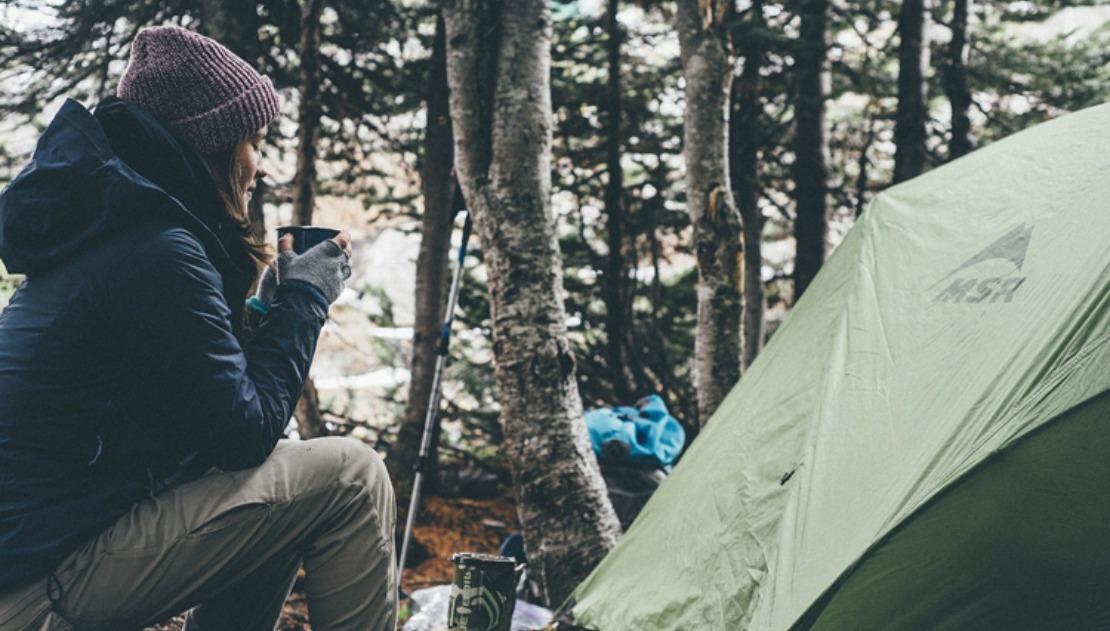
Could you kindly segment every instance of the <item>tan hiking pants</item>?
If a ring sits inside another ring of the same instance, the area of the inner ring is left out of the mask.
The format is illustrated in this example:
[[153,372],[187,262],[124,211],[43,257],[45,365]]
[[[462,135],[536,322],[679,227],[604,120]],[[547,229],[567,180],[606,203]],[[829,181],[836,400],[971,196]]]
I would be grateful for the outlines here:
[[280,441],[272,455],[256,469],[227,473],[217,471],[134,505],[131,511],[62,562],[51,577],[0,596],[0,631],[133,631],[191,608],[188,631],[272,631],[299,567],[303,564],[310,619],[314,631],[393,631],[397,622],[397,593],[394,543],[395,501],[386,470],[379,456],[369,447],[347,438],[323,438],[304,442]]

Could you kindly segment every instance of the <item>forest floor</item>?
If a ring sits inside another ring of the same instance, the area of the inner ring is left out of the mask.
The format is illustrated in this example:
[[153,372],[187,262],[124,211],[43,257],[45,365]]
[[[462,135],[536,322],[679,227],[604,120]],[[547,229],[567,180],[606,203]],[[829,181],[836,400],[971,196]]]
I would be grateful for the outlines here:
[[[403,588],[410,593],[421,588],[450,583],[452,578],[451,556],[457,552],[475,552],[496,554],[504,538],[518,530],[514,497],[509,491],[496,498],[485,500],[423,496],[414,533],[416,544],[410,544],[410,558],[422,561],[417,567],[406,568],[403,578]],[[311,631],[304,593],[297,584],[286,603],[276,631]],[[154,627],[149,627],[144,631],[180,631],[183,622],[180,616]],[[397,533],[403,532],[408,503],[406,498],[403,505],[399,502]],[[401,601],[402,618],[396,627],[401,630],[408,601]],[[420,543],[426,548],[426,554],[421,554]]]

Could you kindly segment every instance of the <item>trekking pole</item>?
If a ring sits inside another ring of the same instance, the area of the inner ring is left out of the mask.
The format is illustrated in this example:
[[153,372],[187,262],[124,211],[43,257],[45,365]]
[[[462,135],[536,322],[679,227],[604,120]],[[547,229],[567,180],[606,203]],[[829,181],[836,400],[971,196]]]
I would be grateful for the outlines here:
[[425,473],[429,470],[431,462],[430,452],[441,392],[442,374],[447,360],[451,329],[463,271],[463,263],[472,226],[470,212],[463,210],[466,214],[461,243],[458,254],[456,268],[449,294],[448,301],[439,343],[436,349],[437,357],[434,373],[432,389],[427,409],[419,453],[415,470],[415,474],[410,502],[398,564],[398,577],[397,584],[400,589],[411,537],[418,509],[421,490]]

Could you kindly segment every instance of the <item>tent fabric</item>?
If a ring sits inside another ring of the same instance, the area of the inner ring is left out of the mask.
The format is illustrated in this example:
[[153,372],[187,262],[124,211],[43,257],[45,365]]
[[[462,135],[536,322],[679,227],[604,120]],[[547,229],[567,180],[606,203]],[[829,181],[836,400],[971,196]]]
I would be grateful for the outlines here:
[[1035,431],[1009,449],[995,453],[976,474],[963,479],[900,526],[861,559],[824,598],[819,600],[793,625],[797,628],[824,629],[1106,629],[1110,618],[1110,557],[1104,550],[1110,534],[1110,503],[1090,499],[1110,486],[1110,433],[1106,429],[1110,393],[1105,393]]
[[[613,551],[577,589],[568,603],[575,624],[592,629],[844,629],[988,628],[972,621],[1014,621],[1015,612],[1037,612],[1036,620],[1067,620],[1077,607],[1085,612],[1084,628],[1110,626],[1104,595],[1110,592],[1110,470],[1091,461],[1108,446],[1110,401],[1104,394],[1110,382],[1110,108],[1109,103],[1056,119],[1000,141],[880,194],[845,238],[770,344],[728,397]],[[1058,576],[1076,588],[1067,599],[1057,597]],[[979,540],[1012,543],[984,551],[973,544]]]

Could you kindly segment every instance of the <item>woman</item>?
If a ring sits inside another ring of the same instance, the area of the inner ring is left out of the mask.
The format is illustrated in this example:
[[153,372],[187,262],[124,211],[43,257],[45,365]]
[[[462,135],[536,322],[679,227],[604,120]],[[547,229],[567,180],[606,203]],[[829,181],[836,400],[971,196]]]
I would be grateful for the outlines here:
[[262,314],[254,327],[246,326],[247,296],[266,258],[250,240],[245,205],[263,176],[258,146],[279,109],[272,84],[217,42],[178,27],[157,27],[139,33],[118,92],[91,112],[67,102],[40,139],[32,162],[0,195],[0,255],[9,271],[28,276],[0,317],[0,629],[133,629],[190,608],[188,630],[272,630],[299,566],[305,566],[310,615],[315,629],[393,629],[396,617],[392,490],[380,457],[357,441],[331,438],[305,442],[279,441],[302,387],[326,313],[348,277],[349,237],[344,234],[297,255],[283,239],[276,273],[269,268],[250,303]]

